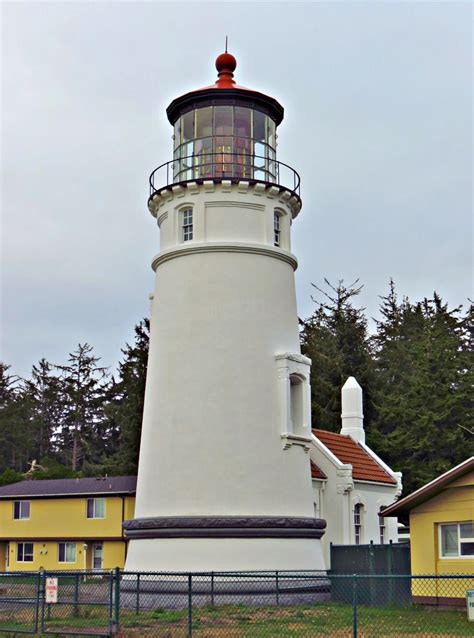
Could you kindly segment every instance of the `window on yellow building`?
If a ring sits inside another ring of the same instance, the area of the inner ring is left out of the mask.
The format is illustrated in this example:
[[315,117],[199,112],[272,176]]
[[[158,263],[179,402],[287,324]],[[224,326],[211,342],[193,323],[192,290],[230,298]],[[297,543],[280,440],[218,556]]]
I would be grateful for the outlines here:
[[96,518],[105,518],[105,498],[91,498],[87,500],[87,518],[91,519]]
[[59,542],[58,545],[58,558],[59,562],[68,563],[76,563],[76,543],[64,542]]
[[465,522],[444,524],[440,524],[440,555],[444,558],[451,558],[474,557],[474,521],[469,521]]
[[34,544],[29,542],[24,543],[20,542],[22,543],[17,543],[17,562],[32,562],[34,554]]
[[13,517],[15,520],[28,519],[30,518],[30,501],[14,501],[13,506]]

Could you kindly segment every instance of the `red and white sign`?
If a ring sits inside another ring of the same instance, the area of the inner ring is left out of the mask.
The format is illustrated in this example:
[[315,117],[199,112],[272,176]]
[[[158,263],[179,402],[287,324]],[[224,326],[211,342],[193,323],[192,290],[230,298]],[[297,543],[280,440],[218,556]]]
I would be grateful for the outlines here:
[[46,578],[45,593],[45,603],[58,603],[58,578]]

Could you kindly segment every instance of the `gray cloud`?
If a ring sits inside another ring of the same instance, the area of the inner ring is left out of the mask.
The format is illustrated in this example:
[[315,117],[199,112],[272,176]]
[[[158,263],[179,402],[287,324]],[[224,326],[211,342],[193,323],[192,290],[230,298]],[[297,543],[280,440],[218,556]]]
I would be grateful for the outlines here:
[[148,312],[148,292],[153,286],[150,258],[158,251],[158,231],[146,209],[148,173],[171,156],[171,132],[164,111],[171,98],[214,81],[213,61],[222,48],[226,32],[239,64],[236,74],[239,83],[275,95],[284,105],[287,113],[279,132],[279,157],[302,174],[303,211],[293,227],[293,248],[298,257],[297,286],[300,316],[307,316],[312,310],[310,281],[360,278],[365,287],[361,301],[375,316],[379,294],[386,293],[389,276],[395,278],[399,291],[415,299],[437,289],[452,305],[464,302],[472,289],[471,3],[174,3],[12,3],[3,5],[2,130],[2,356],[18,373],[27,375],[31,365],[43,356],[60,363],[80,340],[92,343],[106,364],[116,365],[122,344],[132,337],[133,325]]

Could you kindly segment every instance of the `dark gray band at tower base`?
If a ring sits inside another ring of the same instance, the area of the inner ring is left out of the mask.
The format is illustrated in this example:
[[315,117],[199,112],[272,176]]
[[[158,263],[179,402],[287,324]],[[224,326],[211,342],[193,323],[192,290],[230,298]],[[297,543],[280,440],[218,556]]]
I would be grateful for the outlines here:
[[141,518],[125,521],[123,525],[126,537],[130,539],[177,538],[305,538],[318,539],[323,536],[326,526],[326,521],[322,519],[299,517],[274,517],[254,516],[248,517],[236,516],[220,517],[193,516],[189,517],[161,517]]

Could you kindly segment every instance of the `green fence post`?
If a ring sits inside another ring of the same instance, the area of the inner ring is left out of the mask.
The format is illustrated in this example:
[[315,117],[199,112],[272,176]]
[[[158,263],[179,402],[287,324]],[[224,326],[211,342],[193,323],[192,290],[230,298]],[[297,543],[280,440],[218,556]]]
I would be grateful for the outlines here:
[[137,576],[137,584],[136,603],[136,613],[138,616],[140,609],[140,573],[138,573]]
[[276,578],[276,601],[277,607],[279,604],[279,572],[277,571],[275,572]]
[[211,606],[214,606],[214,572],[211,572]]
[[192,576],[190,573],[188,576],[188,638],[192,638]]
[[45,580],[46,576],[44,571],[42,572],[41,573],[41,605],[41,633],[44,633],[45,629]]
[[119,631],[120,615],[120,568],[116,566],[114,576],[115,583],[114,596],[114,619],[115,631],[117,632]]
[[115,633],[113,608],[114,606],[114,573],[111,569],[109,572],[109,602],[108,609],[109,613],[108,617],[109,627],[109,632],[111,636]]
[[357,575],[353,573],[353,638],[357,638],[358,634],[358,630],[357,607]]
[[[371,539],[369,547],[369,557],[368,555],[369,563],[369,573],[371,576],[375,574],[376,570],[375,569],[375,557],[374,544]],[[375,598],[374,589],[377,583],[373,578],[368,578],[369,596],[369,604],[372,606],[374,603]]]
[[387,551],[387,564],[388,572],[390,576],[388,586],[388,600],[389,604],[393,604],[395,596],[394,595],[395,584],[393,576],[394,570],[393,557],[393,553],[392,540],[390,539]]
[[75,580],[74,599],[74,617],[78,617],[79,615],[79,590],[80,574],[76,572],[75,576]]
[[34,632],[38,634],[39,614],[39,609],[41,597],[41,571],[38,571],[37,577],[36,600],[35,621],[34,628]]

